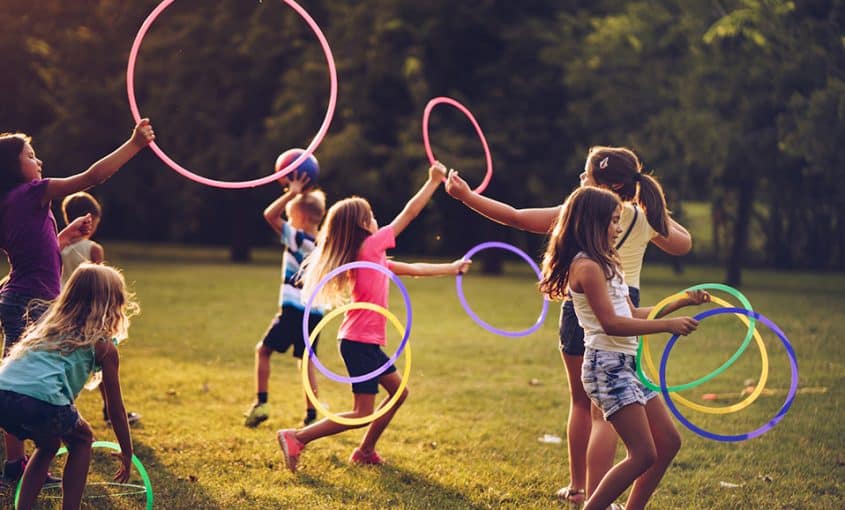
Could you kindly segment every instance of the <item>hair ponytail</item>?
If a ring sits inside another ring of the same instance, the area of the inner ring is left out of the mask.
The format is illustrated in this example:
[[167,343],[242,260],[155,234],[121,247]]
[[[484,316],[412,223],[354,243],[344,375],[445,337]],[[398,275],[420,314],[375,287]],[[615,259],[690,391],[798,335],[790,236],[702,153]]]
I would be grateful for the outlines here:
[[641,172],[639,180],[640,187],[638,197],[638,201],[645,211],[648,222],[654,230],[662,236],[666,237],[669,232],[669,219],[667,206],[664,193],[662,187],[655,177]]

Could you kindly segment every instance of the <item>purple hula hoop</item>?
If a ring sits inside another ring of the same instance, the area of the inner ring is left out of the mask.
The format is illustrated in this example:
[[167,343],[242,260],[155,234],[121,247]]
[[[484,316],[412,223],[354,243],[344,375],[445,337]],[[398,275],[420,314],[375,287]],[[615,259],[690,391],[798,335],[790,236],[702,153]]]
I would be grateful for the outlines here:
[[[330,272],[319,282],[308,300],[304,310],[302,327],[304,339],[314,365],[328,378],[341,383],[356,383],[366,381],[378,376],[387,370],[399,357],[407,344],[410,334],[412,322],[412,311],[410,297],[406,288],[397,275],[388,269],[376,263],[364,261],[355,261],[338,267]],[[357,376],[346,377],[334,373],[329,370],[320,362],[313,349],[310,339],[310,332],[308,328],[308,320],[315,298],[328,281],[338,275],[351,269],[370,269],[378,271],[388,276],[398,287],[405,303],[407,313],[405,331],[402,339],[396,351],[383,365],[369,373]]]
[[735,435],[723,435],[710,432],[697,426],[685,418],[679,411],[673,402],[666,381],[666,369],[670,352],[679,337],[675,335],[671,337],[664,350],[659,368],[660,390],[670,410],[681,423],[700,436],[717,441],[736,442],[758,437],[773,428],[777,423],[781,421],[793,403],[798,385],[798,367],[796,354],[790,342],[780,328],[766,317],[756,312],[742,308],[733,308],[725,307],[708,310],[696,315],[694,319],[700,321],[711,316],[721,314],[742,314],[755,319],[763,323],[777,335],[782,342],[790,359],[791,375],[791,385],[785,402],[774,418],[759,428],[748,433]]
[[[483,328],[495,334],[510,337],[519,337],[528,335],[536,331],[542,324],[547,316],[548,308],[548,301],[544,296],[542,311],[536,322],[532,326],[527,329],[519,331],[509,331],[500,329],[493,326],[481,319],[470,307],[465,297],[462,284],[463,274],[458,274],[456,278],[456,284],[457,294],[463,308],[472,319]],[[542,280],[542,274],[538,266],[526,253],[515,246],[503,242],[491,241],[482,243],[472,248],[464,255],[463,259],[470,259],[475,253],[488,248],[501,248],[515,253],[525,260],[531,266],[538,278],[538,280]]]

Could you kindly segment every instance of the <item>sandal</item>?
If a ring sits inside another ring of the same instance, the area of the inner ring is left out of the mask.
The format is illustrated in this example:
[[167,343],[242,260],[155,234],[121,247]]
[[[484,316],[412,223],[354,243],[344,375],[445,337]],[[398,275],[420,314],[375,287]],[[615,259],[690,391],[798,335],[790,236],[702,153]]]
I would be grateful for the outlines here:
[[577,505],[583,504],[586,498],[584,489],[575,489],[568,486],[562,488],[557,491],[556,496],[559,501]]

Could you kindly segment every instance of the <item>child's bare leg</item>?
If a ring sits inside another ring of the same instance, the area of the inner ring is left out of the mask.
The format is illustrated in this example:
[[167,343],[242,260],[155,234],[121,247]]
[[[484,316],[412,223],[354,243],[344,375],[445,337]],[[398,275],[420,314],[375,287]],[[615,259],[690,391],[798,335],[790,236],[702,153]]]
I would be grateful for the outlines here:
[[268,389],[270,373],[271,369],[270,360],[273,350],[263,345],[263,342],[259,342],[256,346],[255,363],[255,371],[256,393],[266,393]]
[[634,484],[626,505],[626,510],[638,510],[644,508],[681,446],[681,437],[673,423],[666,407],[660,398],[652,398],[647,403],[645,407],[653,439],[655,443],[657,455],[655,463],[642,475],[638,478]]
[[591,495],[596,489],[601,481],[612,467],[615,459],[617,440],[617,435],[612,425],[604,419],[602,411],[596,405],[591,405],[590,413],[592,421],[590,429],[589,445],[586,453],[587,463],[587,494]]
[[32,456],[27,464],[22,478],[18,509],[25,510],[32,508],[42,487],[48,472],[49,466],[57,451],[61,442],[59,438],[49,438],[36,441],[36,448]]
[[570,398],[569,415],[567,423],[567,441],[569,465],[569,487],[573,489],[585,489],[587,485],[587,450],[591,432],[590,410],[591,402],[584,389],[581,379],[581,366],[583,362],[583,356],[573,355],[562,353],[561,355],[566,369]]
[[[362,427],[367,424],[355,425],[350,425],[340,424],[325,418],[304,428],[296,431],[295,436],[301,443],[306,444],[319,438],[336,434],[351,429]],[[338,416],[348,418],[359,418],[372,414],[375,398],[375,394],[362,394],[356,393],[354,396],[354,407],[353,411],[338,414]]]
[[[404,389],[396,404],[391,407],[386,413],[371,423],[359,447],[362,453],[367,454],[372,453],[375,449],[376,443],[408,395],[408,390]],[[382,402],[379,407],[380,410],[396,392],[401,382],[401,378],[397,372],[393,372],[380,378],[379,383],[389,394]]]
[[62,481],[63,501],[62,510],[75,510],[80,507],[91,459],[91,446],[93,442],[93,435],[88,423],[80,417],[76,427],[73,431],[62,438],[68,449],[68,453]]
[[611,422],[627,448],[627,457],[612,468],[602,480],[593,494],[591,494],[585,505],[583,510],[604,510],[614,501],[642,474],[654,464],[657,455],[644,406],[639,404],[631,404],[622,408],[610,417]]
[[[316,370],[311,357],[308,357],[308,366],[307,368],[309,376],[309,383],[312,391],[315,397],[319,397],[316,375]],[[309,401],[307,394],[305,394],[303,389],[305,403],[305,407],[306,411],[314,408],[313,404]],[[302,361],[300,358],[297,363],[297,367],[300,372],[302,368]]]

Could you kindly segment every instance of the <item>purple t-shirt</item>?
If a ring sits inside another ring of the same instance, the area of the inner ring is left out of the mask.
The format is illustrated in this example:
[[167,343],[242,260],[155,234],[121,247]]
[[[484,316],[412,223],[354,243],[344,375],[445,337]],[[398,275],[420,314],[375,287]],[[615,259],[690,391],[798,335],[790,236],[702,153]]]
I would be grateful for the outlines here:
[[10,279],[3,289],[3,292],[12,292],[33,298],[52,300],[58,296],[61,286],[61,255],[58,242],[57,225],[49,204],[43,206],[41,202],[44,196],[49,180],[40,179],[16,186],[0,199],[0,246],[6,254],[11,268]]

